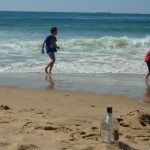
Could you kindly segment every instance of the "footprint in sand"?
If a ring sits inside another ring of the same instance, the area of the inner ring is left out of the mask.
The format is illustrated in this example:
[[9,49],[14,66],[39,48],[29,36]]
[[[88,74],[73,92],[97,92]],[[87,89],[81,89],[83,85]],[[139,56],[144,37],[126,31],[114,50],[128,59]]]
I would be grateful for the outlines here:
[[82,136],[83,139],[88,139],[98,141],[99,135],[100,134],[96,134],[92,133],[93,134],[90,134]]
[[[129,139],[136,143],[141,141],[145,141],[146,142],[150,141],[150,139],[149,132],[148,132],[150,128],[150,115],[146,114],[145,115],[142,111],[138,110],[134,110],[136,111],[129,112],[128,114],[120,116],[120,118],[118,118],[118,119],[120,126],[127,128],[128,128],[129,131],[130,129],[130,134],[128,133],[124,133],[125,138]],[[147,131],[144,134],[143,136],[143,131]]]
[[[118,122],[119,121],[121,126],[129,127],[129,125],[127,124],[122,123],[123,121],[130,117],[131,117],[132,120],[132,117],[137,117],[140,123],[143,127],[149,126],[150,124],[150,115],[148,114],[144,114],[138,110],[128,113],[125,117],[124,115],[124,119],[120,118],[118,118]],[[133,129],[137,130],[140,128],[134,128]]]
[[73,131],[71,128],[63,127],[59,127],[61,128],[58,128],[57,132],[70,133]]
[[51,131],[58,130],[58,127],[46,126],[41,128],[44,130],[48,130]]
[[98,130],[98,128],[97,127],[93,127],[90,129],[94,130]]
[[11,108],[6,105],[0,105],[0,110],[11,110],[9,109]]
[[40,149],[36,146],[32,144],[27,144],[25,145],[18,145],[17,150],[38,150]]
[[[145,127],[145,126],[150,125],[150,115],[146,114],[143,114],[140,110],[136,110],[134,111],[128,113],[128,114],[120,116],[121,117],[117,119],[120,124],[120,126],[127,127],[129,127],[135,130],[139,130],[140,129],[140,124],[141,124],[141,125]],[[140,123],[139,125],[138,123],[136,127],[133,120],[134,120],[136,121],[137,118],[139,122]]]
[[141,125],[145,127],[145,126],[150,125],[150,115],[146,114],[141,115],[139,118],[139,122],[140,120]]

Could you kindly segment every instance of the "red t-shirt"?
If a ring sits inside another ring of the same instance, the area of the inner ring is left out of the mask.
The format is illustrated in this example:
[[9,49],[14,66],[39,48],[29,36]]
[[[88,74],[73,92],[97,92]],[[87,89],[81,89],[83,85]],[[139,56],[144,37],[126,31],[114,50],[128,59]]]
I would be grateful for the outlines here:
[[149,50],[146,55],[145,58],[145,62],[150,62],[150,50]]

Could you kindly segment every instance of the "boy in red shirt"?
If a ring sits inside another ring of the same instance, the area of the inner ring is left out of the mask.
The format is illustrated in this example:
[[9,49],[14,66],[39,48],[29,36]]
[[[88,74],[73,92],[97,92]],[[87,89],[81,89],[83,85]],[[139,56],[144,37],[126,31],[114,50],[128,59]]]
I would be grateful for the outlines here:
[[148,78],[150,75],[150,50],[149,50],[146,55],[145,58],[145,62],[147,63],[148,69],[149,70],[145,77],[145,80],[148,80]]

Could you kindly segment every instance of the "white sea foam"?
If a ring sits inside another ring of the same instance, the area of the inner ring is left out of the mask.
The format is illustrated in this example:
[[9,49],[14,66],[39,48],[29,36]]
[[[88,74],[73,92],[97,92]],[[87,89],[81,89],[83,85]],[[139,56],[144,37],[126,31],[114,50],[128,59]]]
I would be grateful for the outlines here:
[[[95,39],[88,39],[84,38],[76,39],[59,39],[58,42],[61,48],[57,54],[57,62],[54,69],[54,72],[59,73],[105,73],[109,72],[116,73],[145,73],[147,70],[145,63],[143,61],[145,55],[147,51],[150,47],[150,36],[144,38],[112,37],[107,36]],[[0,72],[41,72],[49,60],[48,56],[44,56],[40,54],[41,48],[42,40],[34,41],[21,40],[17,40],[13,39],[8,41],[4,40],[0,41]]]

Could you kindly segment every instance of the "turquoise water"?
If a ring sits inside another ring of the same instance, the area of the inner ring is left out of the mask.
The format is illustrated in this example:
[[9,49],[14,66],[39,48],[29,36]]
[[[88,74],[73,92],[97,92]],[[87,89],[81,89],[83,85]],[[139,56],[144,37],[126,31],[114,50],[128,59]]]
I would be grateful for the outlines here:
[[44,56],[40,54],[41,49],[41,45],[44,39],[49,33],[49,28],[54,25],[58,27],[59,31],[58,37],[58,44],[61,48],[57,54],[57,62],[54,69],[54,73],[106,73],[110,72],[115,73],[145,73],[147,70],[145,63],[143,61],[145,53],[150,47],[150,15],[131,14],[87,13],[49,13],[17,12],[0,12],[0,72],[43,72],[43,69],[49,60],[48,56]]

